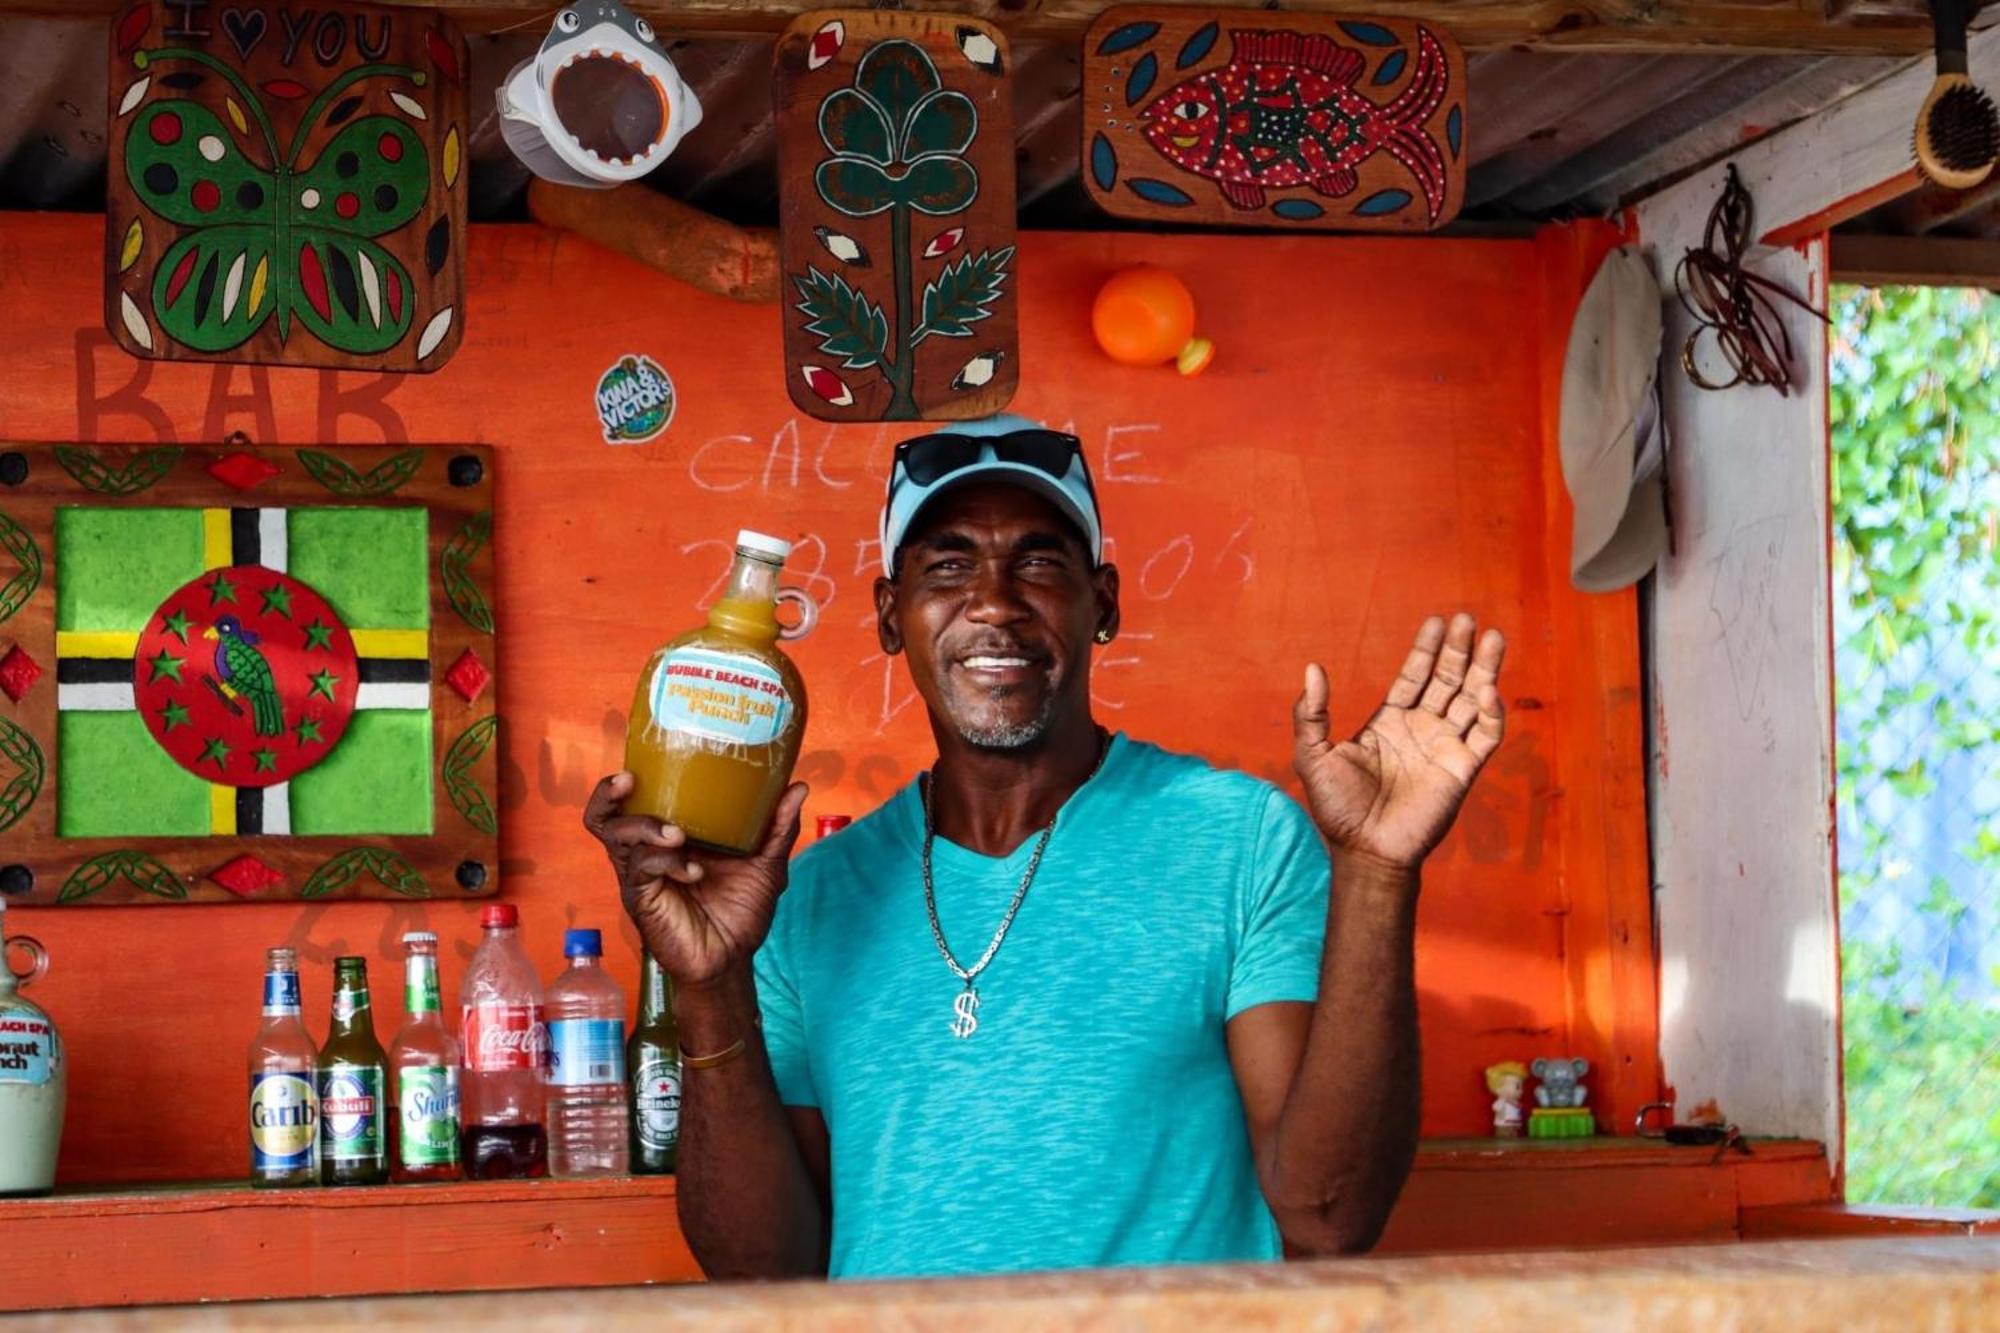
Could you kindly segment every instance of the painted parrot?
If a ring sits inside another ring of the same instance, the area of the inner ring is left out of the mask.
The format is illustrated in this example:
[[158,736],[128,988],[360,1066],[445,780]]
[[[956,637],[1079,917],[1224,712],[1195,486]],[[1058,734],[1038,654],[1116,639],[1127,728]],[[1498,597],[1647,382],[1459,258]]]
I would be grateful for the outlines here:
[[256,646],[261,636],[245,628],[233,615],[222,615],[203,635],[204,639],[218,640],[214,656],[215,677],[228,699],[245,698],[251,704],[255,733],[261,736],[282,735],[285,729],[282,711],[271,668]]

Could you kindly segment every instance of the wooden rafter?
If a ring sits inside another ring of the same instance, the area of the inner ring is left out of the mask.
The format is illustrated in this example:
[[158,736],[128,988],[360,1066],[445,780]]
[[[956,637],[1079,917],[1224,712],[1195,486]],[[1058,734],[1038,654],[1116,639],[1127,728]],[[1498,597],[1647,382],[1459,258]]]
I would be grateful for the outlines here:
[[[1446,25],[1466,49],[1870,53],[1915,53],[1929,48],[1931,31],[1925,9],[1915,0],[1291,0],[1281,7],[1303,11],[1335,10],[1421,19]],[[632,0],[631,8],[650,17],[664,32],[676,35],[774,35],[799,13],[828,6],[799,0]],[[946,9],[983,18],[1014,37],[1079,38],[1108,0],[965,0],[960,4],[910,7]],[[403,8],[446,12],[470,33],[542,25],[557,7],[549,0],[403,0]],[[122,10],[131,0],[0,0],[0,14],[106,18]]]

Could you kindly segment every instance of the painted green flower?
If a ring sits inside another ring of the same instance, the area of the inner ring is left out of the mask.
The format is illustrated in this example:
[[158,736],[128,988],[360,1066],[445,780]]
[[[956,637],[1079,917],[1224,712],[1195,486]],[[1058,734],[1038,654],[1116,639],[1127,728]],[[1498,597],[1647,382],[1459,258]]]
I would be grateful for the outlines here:
[[832,156],[821,162],[816,173],[817,190],[832,207],[852,217],[867,217],[901,205],[937,217],[966,209],[978,194],[978,176],[963,155],[975,137],[978,121],[975,106],[965,94],[943,88],[933,62],[921,47],[907,40],[890,40],[874,46],[857,64],[853,85],[836,90],[821,103],[819,133]]

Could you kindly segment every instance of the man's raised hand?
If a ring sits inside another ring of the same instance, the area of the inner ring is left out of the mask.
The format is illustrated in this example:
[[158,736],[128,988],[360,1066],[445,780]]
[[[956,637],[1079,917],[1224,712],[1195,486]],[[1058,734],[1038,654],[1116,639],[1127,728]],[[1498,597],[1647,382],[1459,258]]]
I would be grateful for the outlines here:
[[1417,866],[1448,832],[1475,778],[1503,739],[1504,712],[1497,682],[1505,651],[1504,636],[1492,628],[1476,638],[1474,617],[1460,612],[1448,624],[1437,616],[1426,621],[1381,707],[1350,741],[1329,741],[1328,679],[1317,663],[1306,667],[1304,688],[1294,710],[1295,769],[1303,782],[1314,821],[1334,848],[1407,868]]
[[789,854],[798,837],[807,786],[794,782],[780,798],[762,846],[748,856],[733,856],[688,846],[683,830],[650,817],[621,814],[621,804],[634,788],[633,775],[622,771],[598,782],[582,816],[585,828],[602,843],[618,878],[624,908],[637,926],[648,950],[679,987],[698,988],[749,962],[769,930],[778,898],[788,882]]

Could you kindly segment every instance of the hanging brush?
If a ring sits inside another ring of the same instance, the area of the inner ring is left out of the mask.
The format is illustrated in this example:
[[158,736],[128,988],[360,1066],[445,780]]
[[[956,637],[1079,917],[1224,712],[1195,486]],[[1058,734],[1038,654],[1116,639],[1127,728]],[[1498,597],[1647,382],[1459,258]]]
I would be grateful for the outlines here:
[[1936,77],[1917,118],[1912,147],[1920,171],[1933,182],[1948,189],[1968,190],[1987,178],[2000,154],[2000,114],[1989,96],[1970,81],[1966,29],[1979,0],[1930,0],[1935,29]]

